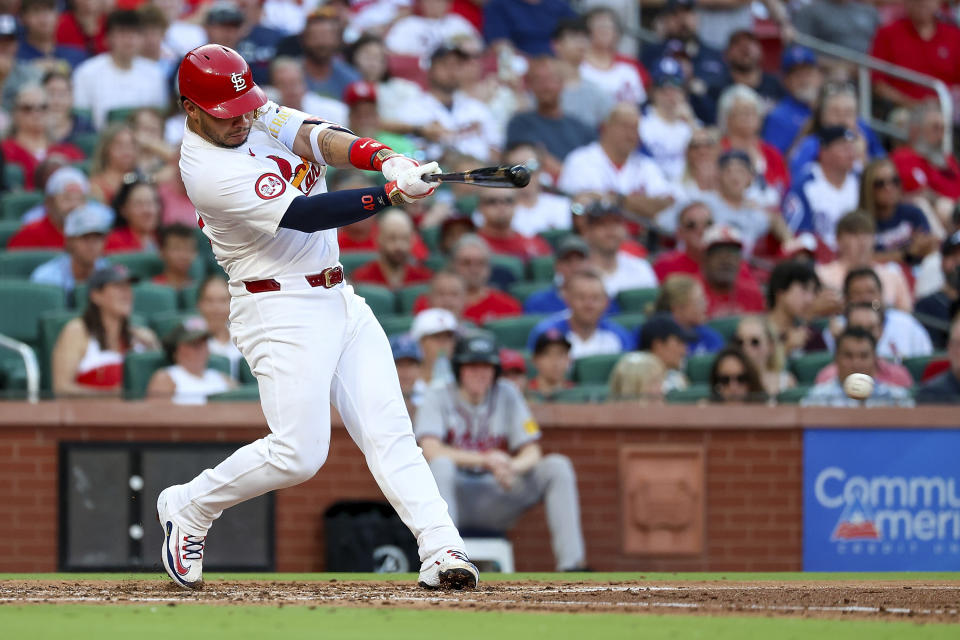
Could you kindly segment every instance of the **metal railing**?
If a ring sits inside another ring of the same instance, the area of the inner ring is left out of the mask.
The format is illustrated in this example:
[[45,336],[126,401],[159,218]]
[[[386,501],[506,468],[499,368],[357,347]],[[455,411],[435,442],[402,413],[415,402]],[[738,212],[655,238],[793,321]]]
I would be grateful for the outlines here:
[[[859,52],[849,48],[833,44],[803,33],[795,32],[793,42],[809,48],[824,56],[853,64],[857,66],[860,116],[872,129],[893,137],[903,138],[906,133],[872,116],[872,99],[873,95],[870,72],[875,71],[933,90],[936,94],[946,125],[942,142],[942,149],[945,155],[952,154],[953,143],[952,134],[954,107],[950,91],[946,84],[940,80]],[[663,40],[656,32],[640,27],[629,30],[628,35],[642,42],[657,44]]]
[[0,334],[0,348],[16,352],[20,355],[24,363],[26,373],[27,393],[27,400],[31,403],[38,403],[39,399],[40,381],[40,371],[35,353],[33,349],[24,343]]

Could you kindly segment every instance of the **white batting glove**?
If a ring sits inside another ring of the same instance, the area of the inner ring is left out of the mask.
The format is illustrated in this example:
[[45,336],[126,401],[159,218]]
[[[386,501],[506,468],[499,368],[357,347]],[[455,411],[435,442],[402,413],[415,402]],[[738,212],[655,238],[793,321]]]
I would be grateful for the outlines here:
[[391,156],[382,162],[381,169],[382,173],[388,182],[396,180],[406,171],[419,166],[419,162],[411,158],[399,154]]
[[439,185],[439,183],[428,183],[421,178],[426,175],[442,173],[436,161],[424,165],[409,168],[394,181],[389,182],[386,186],[387,194],[394,205],[405,203],[411,203],[431,195]]

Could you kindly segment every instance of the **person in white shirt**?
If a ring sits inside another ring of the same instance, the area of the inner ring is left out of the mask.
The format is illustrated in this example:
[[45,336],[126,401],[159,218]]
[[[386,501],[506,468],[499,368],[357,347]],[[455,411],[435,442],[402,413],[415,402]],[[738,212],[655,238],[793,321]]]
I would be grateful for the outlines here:
[[551,229],[572,229],[571,199],[557,194],[544,192],[541,187],[541,173],[538,152],[532,145],[522,143],[509,148],[505,153],[503,159],[505,164],[512,166],[519,164],[526,165],[531,171],[531,180],[527,187],[517,191],[516,209],[511,223],[512,229],[525,236],[530,237]]
[[207,277],[200,285],[197,292],[196,308],[204,320],[206,329],[209,333],[208,346],[211,354],[226,357],[230,362],[231,377],[238,380],[240,363],[244,358],[232,339],[229,330],[230,297],[226,280],[221,276],[216,274]]
[[289,106],[331,122],[347,122],[349,118],[349,109],[344,102],[308,91],[302,66],[297,60],[287,57],[277,57],[270,66],[270,80],[271,88],[266,89],[269,97],[274,92],[274,100],[279,104]]
[[210,352],[207,341],[210,335],[203,327],[202,321],[197,323],[189,321],[174,328],[163,340],[164,348],[171,365],[157,371],[152,375],[147,388],[147,399],[170,398],[174,404],[191,405],[205,404],[208,396],[226,391],[234,386],[232,380],[225,374],[217,370],[207,367]]
[[165,48],[178,60],[190,50],[207,42],[207,34],[203,27],[196,23],[182,19],[185,15],[185,0],[152,0],[151,4],[159,8],[164,14],[168,23],[163,43]]
[[563,112],[567,115],[579,118],[594,129],[598,128],[615,102],[600,86],[584,78],[581,69],[589,44],[588,30],[580,17],[559,20],[551,39],[551,46],[557,58],[564,84],[560,101]]
[[599,141],[572,151],[565,160],[558,182],[558,188],[571,195],[589,192],[617,200],[626,211],[645,217],[652,218],[675,202],[679,196],[678,189],[668,181],[656,162],[638,151],[640,119],[638,108],[631,103],[619,103],[611,111],[601,128]]
[[142,41],[140,17],[136,11],[119,10],[111,13],[107,19],[106,34],[108,51],[92,58],[79,65],[73,74],[74,108],[90,110],[95,127],[99,129],[105,125],[110,110],[148,106],[163,109],[168,105],[167,81],[159,64],[138,55]]
[[627,236],[626,226],[621,212],[614,207],[608,207],[597,203],[585,209],[584,214],[587,220],[583,233],[585,239],[590,249],[590,260],[600,273],[608,296],[614,298],[621,290],[642,288],[654,288],[658,286],[658,280],[649,262],[626,252],[621,248]]
[[599,7],[588,12],[585,18],[590,38],[590,44],[585,58],[580,68],[581,74],[584,79],[597,85],[616,102],[628,102],[638,106],[647,100],[647,95],[637,66],[617,59],[617,48],[622,34],[618,25],[616,13],[605,7]]
[[402,18],[395,22],[386,35],[385,44],[392,53],[401,55],[418,56],[428,51],[432,51],[445,42],[450,42],[459,37],[465,37],[480,41],[481,37],[473,25],[460,15],[451,12],[452,0],[420,0],[421,15],[412,15]]
[[677,183],[682,182],[686,166],[686,151],[694,130],[700,124],[693,114],[684,89],[685,80],[681,65],[673,58],[662,58],[653,74],[654,86],[651,103],[647,105],[640,123],[640,135],[645,147],[660,167],[668,180]]

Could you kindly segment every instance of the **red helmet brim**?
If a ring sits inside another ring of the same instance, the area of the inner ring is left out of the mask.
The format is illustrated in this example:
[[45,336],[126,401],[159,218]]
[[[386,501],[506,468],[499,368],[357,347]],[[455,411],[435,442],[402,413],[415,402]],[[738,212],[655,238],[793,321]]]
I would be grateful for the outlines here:
[[196,105],[213,117],[221,119],[227,119],[237,117],[261,107],[268,101],[266,94],[259,86],[255,85],[241,95],[229,100],[220,103],[210,108],[205,108],[200,104]]

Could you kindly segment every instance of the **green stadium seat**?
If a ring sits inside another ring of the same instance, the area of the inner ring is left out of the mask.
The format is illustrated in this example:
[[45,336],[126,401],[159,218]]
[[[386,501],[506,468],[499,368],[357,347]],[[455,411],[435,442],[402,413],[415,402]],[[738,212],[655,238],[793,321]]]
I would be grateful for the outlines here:
[[489,321],[482,328],[492,333],[499,347],[515,349],[525,349],[530,334],[535,325],[545,318],[545,314],[529,314],[518,316],[498,319]]
[[377,252],[364,251],[362,252],[348,252],[340,254],[340,262],[343,267],[345,274],[348,278],[356,268],[377,259]]
[[439,247],[439,243],[441,228],[440,224],[431,227],[425,228],[419,230],[420,236],[424,243],[430,251],[432,253],[438,251]]
[[89,133],[83,133],[75,135],[71,140],[74,145],[81,149],[88,158],[92,157],[100,138],[99,134],[95,132],[91,132]]
[[608,384],[585,384],[572,387],[572,388],[560,390],[553,396],[552,401],[556,403],[565,404],[599,403],[607,400],[609,396],[609,391]]
[[52,389],[52,353],[63,327],[71,320],[78,316],[75,310],[55,310],[45,312],[40,315],[38,329],[37,359],[41,370],[41,389],[46,390]]
[[377,318],[381,325],[384,331],[388,337],[408,332],[410,330],[414,316],[412,315],[384,315]]
[[91,175],[92,169],[92,159],[88,159],[78,162],[72,163],[72,165],[83,173],[88,177]]
[[231,372],[230,361],[227,357],[219,355],[211,355],[208,360],[207,366],[223,373],[229,377]]
[[143,280],[149,280],[163,272],[164,265],[158,253],[145,251],[143,252],[132,252],[116,253],[108,255],[107,258],[111,263],[123,265],[134,275]]
[[[146,395],[146,391],[151,377],[158,370],[169,364],[164,353],[160,351],[150,351],[128,353],[124,360],[124,397],[129,400],[144,399]],[[222,356],[213,355],[208,361],[208,367],[220,371],[229,375],[229,360]]]
[[0,252],[0,278],[28,279],[34,270],[40,265],[60,255],[59,251],[45,250],[13,250]]
[[258,384],[255,376],[252,372],[246,359],[241,359],[239,363],[239,369],[238,376],[240,384]]
[[65,298],[63,290],[56,286],[38,284],[23,280],[4,279],[0,281],[0,333],[35,347],[39,341],[39,320],[42,314],[46,312],[65,309]]
[[927,356],[918,356],[905,358],[902,363],[910,373],[916,385],[921,383],[923,374],[926,368],[931,361],[948,359],[946,352],[937,352]]
[[171,311],[165,311],[149,315],[149,326],[160,340],[176,327],[183,324],[188,319],[194,317],[199,317],[197,313],[193,312]]
[[397,312],[401,314],[409,314],[413,312],[414,305],[417,298],[428,291],[430,286],[429,284],[419,284],[415,285],[411,285],[398,289],[395,293],[397,308]]
[[491,254],[490,259],[491,267],[499,267],[508,271],[514,276],[515,280],[519,281],[526,280],[526,273],[524,261],[517,257],[509,255],[497,254]]
[[715,354],[706,354],[702,355],[688,357],[686,361],[686,375],[692,384],[708,384],[710,372],[715,358]]
[[659,288],[641,288],[620,291],[617,297],[618,304],[623,312],[648,312],[650,307],[656,299],[659,293]]
[[0,220],[0,250],[5,249],[9,239],[20,229],[21,225],[20,220]]
[[396,301],[393,292],[385,287],[375,285],[357,284],[354,288],[356,294],[364,298],[376,316],[385,315],[392,315],[396,307]]
[[668,404],[696,404],[709,399],[711,395],[709,386],[705,384],[694,384],[686,389],[678,390],[672,390],[666,394],[666,400]]
[[23,360],[17,352],[3,348],[0,352],[0,399],[20,400],[25,398],[27,387],[27,373]]
[[43,193],[38,191],[15,191],[3,194],[0,198],[0,219],[20,222],[22,216],[25,212],[43,201]]
[[826,366],[833,362],[833,354],[829,352],[818,352],[804,355],[794,359],[789,362],[789,367],[800,385],[812,385],[818,373]]
[[522,303],[532,294],[536,292],[551,288],[552,285],[541,281],[527,282],[522,281],[512,283],[509,288],[509,294]]
[[539,233],[538,235],[550,244],[554,251],[556,251],[563,239],[572,234],[571,230],[565,229],[549,229]]
[[259,402],[260,398],[258,385],[254,383],[252,384],[244,384],[225,392],[208,396],[208,402]]
[[22,190],[25,182],[24,177],[24,171],[20,165],[8,162],[3,165],[3,182],[8,190]]
[[177,311],[177,291],[171,287],[150,283],[141,283],[133,286],[133,306],[134,312],[147,316],[163,313]]
[[639,312],[629,312],[625,313],[620,313],[609,316],[610,320],[618,324],[632,333],[636,333],[640,326],[645,322],[647,318],[646,314]]
[[447,258],[438,252],[430,254],[423,262],[424,266],[425,266],[435,273],[444,269],[447,263]]
[[579,384],[606,384],[614,367],[623,354],[600,354],[602,355],[585,356],[574,361],[572,371],[572,379]]
[[106,122],[109,124],[128,121],[135,111],[136,111],[141,107],[125,107],[121,108],[115,108],[108,111],[106,115]]
[[185,311],[189,311],[195,309],[199,293],[200,281],[198,280],[195,284],[189,285],[179,290],[178,295],[178,300],[179,308]]
[[798,404],[808,393],[811,387],[808,385],[799,385],[791,389],[784,391],[777,395],[777,402],[780,404]]
[[555,273],[555,265],[556,261],[554,256],[540,256],[531,259],[530,264],[531,279],[536,282],[553,284]]
[[719,333],[725,340],[730,341],[735,334],[736,329],[739,324],[741,317],[736,315],[731,316],[726,316],[712,319],[707,322],[707,325]]

